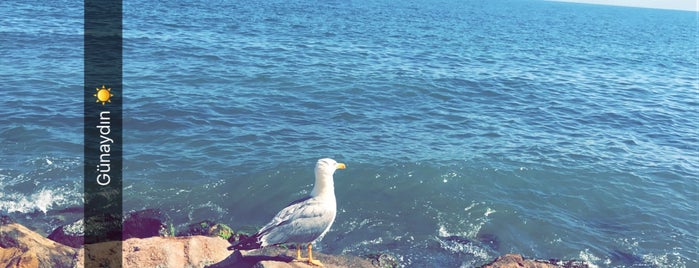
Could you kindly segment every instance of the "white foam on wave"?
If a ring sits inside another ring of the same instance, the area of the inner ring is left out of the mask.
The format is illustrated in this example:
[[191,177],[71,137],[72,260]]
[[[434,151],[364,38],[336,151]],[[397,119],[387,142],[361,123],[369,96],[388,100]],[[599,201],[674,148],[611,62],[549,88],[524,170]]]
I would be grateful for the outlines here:
[[458,230],[454,230],[450,231],[448,226],[444,224],[439,224],[438,233],[439,237],[444,237],[457,236],[469,238],[473,238],[477,236],[484,224],[484,222],[478,222],[474,223],[461,223],[458,228]]
[[[15,171],[11,171],[7,174],[0,174],[0,212],[11,213],[34,213],[38,211],[45,213],[55,207],[60,207],[70,205],[77,205],[83,203],[82,196],[81,184],[71,179],[73,172],[79,172],[83,161],[79,158],[70,158],[46,156],[29,159],[26,164],[37,168],[26,172]],[[14,190],[7,189],[13,186],[21,190]],[[68,182],[65,181],[68,176]]]
[[11,213],[32,213],[38,211],[46,213],[54,206],[66,205],[69,201],[69,197],[64,194],[63,191],[47,189],[42,189],[28,196],[17,193],[8,193],[0,192],[0,211]]
[[679,268],[690,267],[697,264],[696,262],[692,265],[687,264],[680,254],[677,252],[671,252],[673,253],[655,254],[648,254],[642,255],[642,258],[645,263],[650,264],[655,267],[670,268]]
[[589,251],[589,249],[585,249],[584,251],[580,251],[579,256],[580,260],[584,261],[590,268],[600,268],[597,264],[603,261],[606,265],[605,266],[610,264],[610,260],[604,260],[604,261],[599,257],[596,256]]
[[221,215],[227,212],[225,209],[219,205],[211,201],[207,201],[206,203],[196,205],[192,205],[188,207],[188,218],[191,222],[201,217],[200,213],[205,213],[204,210],[210,214],[217,215]]
[[486,212],[484,214],[485,217],[487,217],[492,214],[496,212],[496,210],[492,209],[489,207],[487,207]]
[[615,239],[619,244],[628,249],[635,255],[641,257],[642,263],[638,264],[649,267],[670,268],[699,267],[696,260],[691,264],[688,259],[683,257],[679,252],[682,248],[673,248],[671,252],[652,253],[644,254],[638,252],[644,250],[639,245],[639,238],[630,237],[632,238],[623,238]]
[[[470,205],[464,208],[464,212],[466,213],[466,217],[461,217],[456,222],[447,220],[453,217],[439,213],[438,235],[441,237],[458,236],[470,238],[475,238],[486,223],[490,221],[489,215],[490,215],[498,211],[487,206],[485,202],[479,202],[473,201]],[[483,207],[485,207],[485,211],[483,211]],[[475,214],[475,218],[473,218],[473,214]],[[481,213],[482,216],[477,216]]]
[[[457,221],[449,220],[453,218],[440,213],[438,217],[439,220],[437,232],[438,237],[437,240],[441,248],[452,254],[463,254],[471,257],[463,258],[465,261],[461,263],[460,267],[476,267],[478,264],[493,259],[489,254],[488,249],[477,242],[465,242],[468,241],[477,241],[477,237],[482,228],[489,220],[489,216],[497,211],[487,206],[486,202],[479,202],[473,201],[471,204],[463,209],[467,216],[461,217]],[[454,237],[462,238],[465,240],[457,239],[443,239]]]
[[475,265],[484,261],[491,259],[491,257],[485,249],[476,245],[473,243],[461,243],[454,241],[447,241],[440,239],[437,240],[442,248],[451,254],[464,254],[474,256],[471,258],[463,258],[465,261],[461,265],[461,267],[475,267]]

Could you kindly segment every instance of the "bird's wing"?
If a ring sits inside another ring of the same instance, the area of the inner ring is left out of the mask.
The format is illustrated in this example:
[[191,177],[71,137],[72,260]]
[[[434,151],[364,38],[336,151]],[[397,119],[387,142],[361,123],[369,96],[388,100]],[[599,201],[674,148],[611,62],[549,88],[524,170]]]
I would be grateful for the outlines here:
[[313,197],[308,196],[303,198],[296,200],[292,202],[287,206],[275,215],[273,219],[258,231],[258,234],[263,234],[267,232],[271,228],[280,224],[280,223],[290,219],[293,217],[294,213],[303,207],[305,202]]
[[307,197],[293,202],[277,214],[270,223],[266,225],[258,232],[260,241],[263,246],[278,244],[295,242],[299,243],[304,242],[311,242],[323,234],[334,221],[336,209],[334,203],[321,202],[310,197]]

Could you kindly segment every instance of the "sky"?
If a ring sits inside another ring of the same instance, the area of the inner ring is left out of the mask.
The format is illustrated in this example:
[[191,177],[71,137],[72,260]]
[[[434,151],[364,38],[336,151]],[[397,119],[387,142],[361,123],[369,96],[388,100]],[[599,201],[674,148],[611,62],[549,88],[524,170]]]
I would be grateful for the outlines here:
[[648,8],[670,9],[681,10],[699,11],[698,2],[699,0],[555,0],[553,1],[597,4],[623,6],[643,7]]

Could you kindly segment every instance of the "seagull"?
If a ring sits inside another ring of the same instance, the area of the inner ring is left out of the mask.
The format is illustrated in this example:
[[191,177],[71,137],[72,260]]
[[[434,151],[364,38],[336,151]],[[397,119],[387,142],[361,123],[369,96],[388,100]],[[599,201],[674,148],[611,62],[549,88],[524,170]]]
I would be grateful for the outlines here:
[[[228,248],[230,250],[247,250],[256,249],[273,245],[296,243],[296,256],[295,261],[307,261],[310,265],[323,266],[319,260],[313,259],[312,250],[312,244],[327,233],[333,223],[336,216],[336,201],[334,191],[333,173],[338,169],[345,169],[346,165],[329,158],[322,158],[317,161],[315,168],[315,183],[310,195],[293,202],[277,213],[273,219],[255,234]],[[307,244],[308,258],[301,258],[301,244]]]

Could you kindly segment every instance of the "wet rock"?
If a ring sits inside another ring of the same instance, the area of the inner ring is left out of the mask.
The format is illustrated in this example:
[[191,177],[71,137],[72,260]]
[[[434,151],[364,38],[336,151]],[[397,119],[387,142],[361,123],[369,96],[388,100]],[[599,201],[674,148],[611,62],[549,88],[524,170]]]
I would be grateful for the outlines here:
[[489,249],[495,251],[499,251],[499,242],[497,236],[493,234],[485,233],[479,233],[474,240],[465,237],[459,236],[455,236],[439,237],[443,241],[447,241],[456,243],[464,245],[473,244],[480,246],[485,246]]
[[237,244],[238,242],[246,239],[251,236],[255,233],[261,228],[244,227],[235,231],[228,240],[229,241],[231,245]]
[[557,267],[564,268],[589,268],[590,266],[586,263],[584,261],[576,260],[563,260],[551,259],[547,261],[549,263],[557,265]]
[[158,236],[170,236],[174,235],[174,227],[172,226],[170,218],[159,210],[155,209],[147,209],[145,210],[133,212],[126,215],[123,225],[123,239],[136,238],[144,238]]
[[76,250],[46,238],[39,234],[28,229],[20,224],[12,223],[3,224],[8,220],[2,218],[0,225],[0,267],[37,267],[42,268],[59,267],[73,267],[75,263],[74,258],[76,254]]
[[[268,247],[265,248],[247,251],[236,251],[227,258],[220,262],[206,267],[211,268],[236,267],[245,268],[317,268],[317,266],[310,265],[305,262],[292,261],[296,253],[295,249],[286,249],[278,247]],[[370,260],[355,256],[337,255],[329,255],[314,251],[314,259],[320,260],[326,268],[345,267],[370,268],[376,268]],[[305,250],[302,256],[306,256]]]
[[16,222],[13,219],[6,215],[0,215],[0,225],[4,225],[14,223]]
[[560,267],[569,268],[588,268],[588,265],[583,262],[577,261],[568,261],[548,260],[550,261],[525,259],[522,255],[516,254],[507,254],[497,258],[493,262],[480,266],[483,268],[562,268]]
[[609,253],[611,262],[612,264],[616,264],[620,266],[632,267],[635,266],[639,267],[642,266],[648,267],[652,267],[652,265],[644,262],[641,257],[630,253],[619,250],[614,250]]
[[83,218],[77,221],[70,224],[64,225],[57,228],[48,236],[49,239],[74,248],[80,248],[84,243],[84,223]]
[[188,225],[186,229],[182,231],[177,234],[179,236],[188,236],[199,235],[216,237],[220,237],[224,239],[229,240],[235,233],[228,225],[215,223],[209,220],[206,220],[201,222]]
[[461,244],[470,244],[474,242],[465,237],[457,236],[448,236],[446,237],[439,237],[444,241],[448,241],[455,242]]
[[497,236],[493,234],[485,233],[479,233],[477,236],[478,241],[487,246],[491,249],[495,251],[499,251],[499,242]]
[[116,214],[111,214],[107,213],[105,214],[95,215],[84,219],[84,226],[90,228],[83,231],[88,235],[92,234],[94,236],[99,235],[99,241],[117,241],[122,239],[122,233],[121,216]]
[[396,268],[400,266],[400,264],[398,260],[395,256],[388,254],[378,253],[380,254],[372,254],[366,255],[366,256],[371,262],[374,266],[382,268]]

